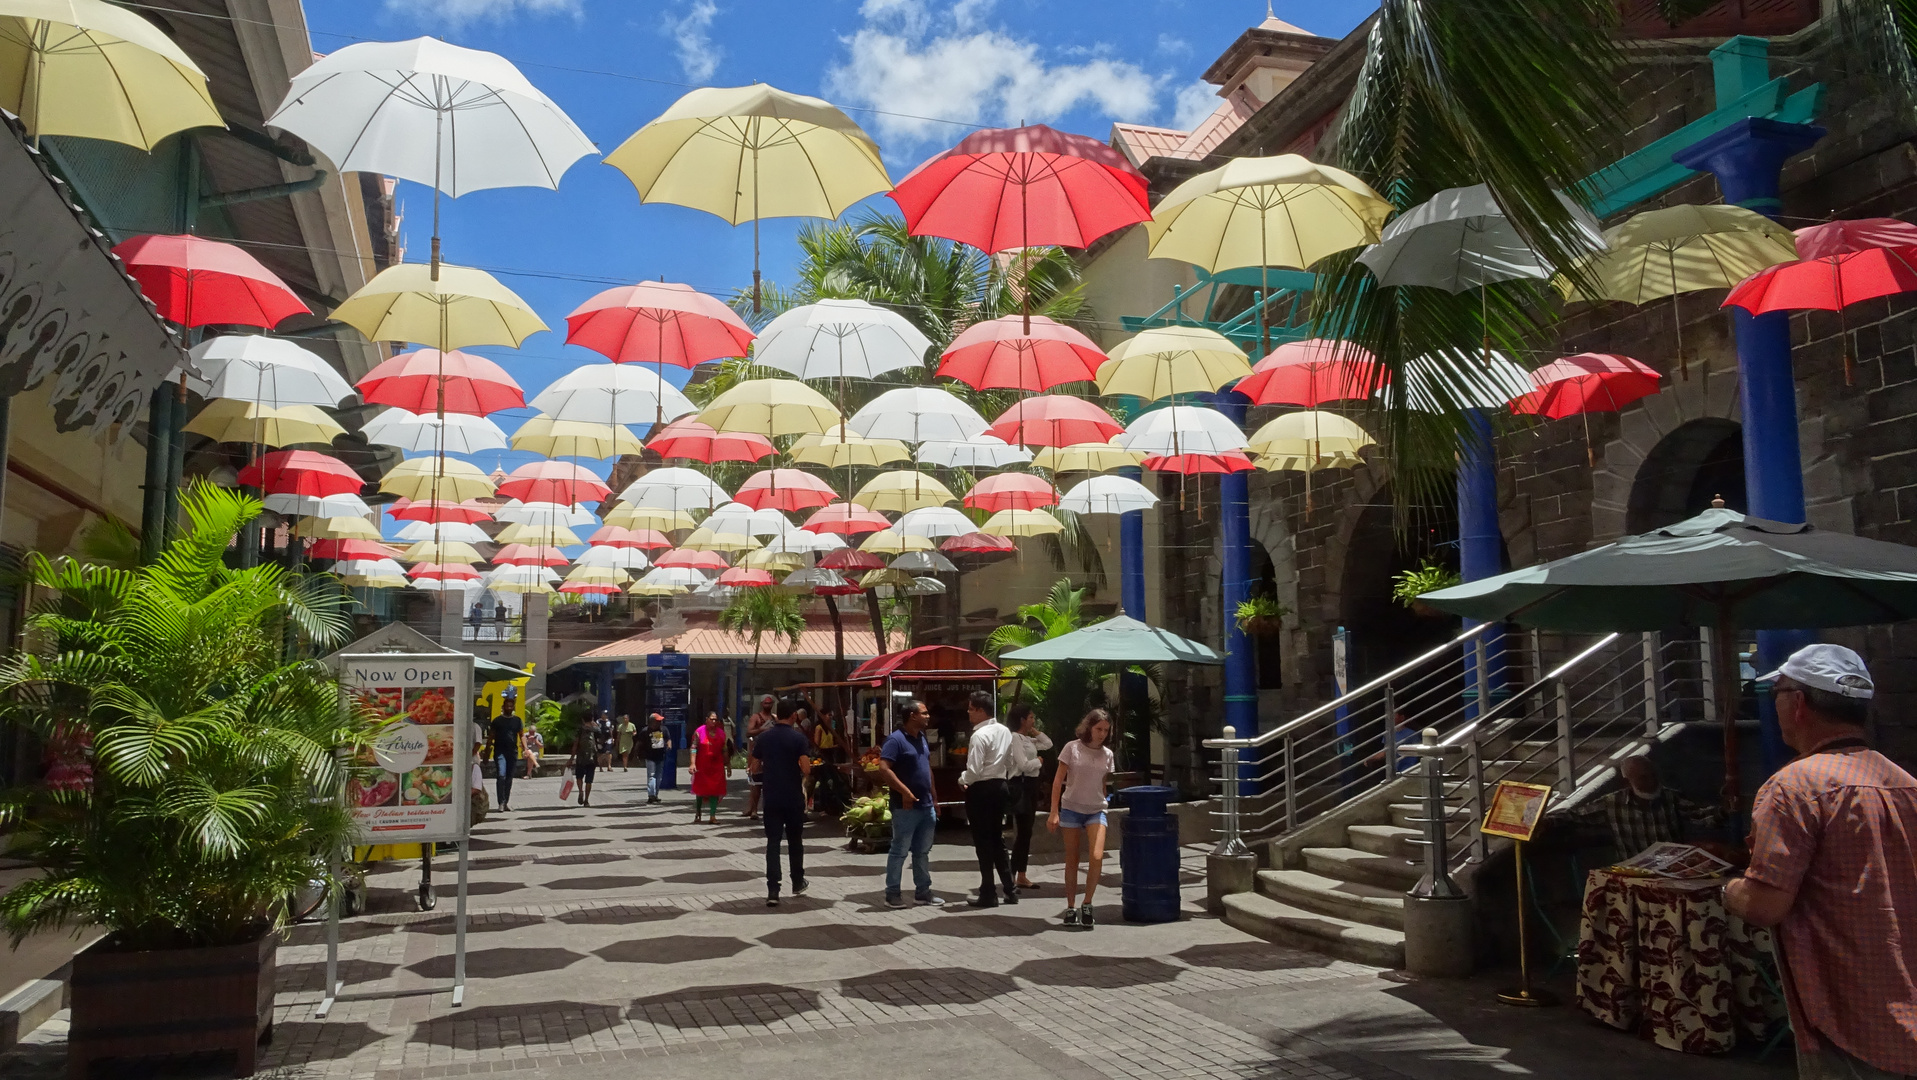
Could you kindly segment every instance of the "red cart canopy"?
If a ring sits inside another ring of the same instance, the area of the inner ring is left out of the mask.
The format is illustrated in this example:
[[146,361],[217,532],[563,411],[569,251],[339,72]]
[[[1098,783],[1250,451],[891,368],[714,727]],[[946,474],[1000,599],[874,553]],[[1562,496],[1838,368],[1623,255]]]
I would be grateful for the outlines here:
[[943,680],[973,678],[985,679],[994,678],[999,674],[999,667],[979,654],[958,646],[938,644],[921,646],[875,657],[861,664],[848,678],[853,681],[888,679]]

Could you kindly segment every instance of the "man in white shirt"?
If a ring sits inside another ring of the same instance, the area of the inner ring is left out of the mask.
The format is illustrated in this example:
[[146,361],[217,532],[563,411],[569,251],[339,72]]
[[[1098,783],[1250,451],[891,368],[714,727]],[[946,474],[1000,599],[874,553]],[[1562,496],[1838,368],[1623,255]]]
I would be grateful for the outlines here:
[[992,711],[993,699],[987,692],[979,691],[971,693],[968,710],[973,729],[960,782],[966,789],[965,805],[980,869],[982,883],[977,897],[967,903],[974,908],[996,907],[1001,902],[994,881],[994,871],[1003,887],[1004,903],[1016,904],[1018,897],[1003,836],[1004,823],[1010,808],[1009,780],[1013,772],[1012,731],[996,719]]

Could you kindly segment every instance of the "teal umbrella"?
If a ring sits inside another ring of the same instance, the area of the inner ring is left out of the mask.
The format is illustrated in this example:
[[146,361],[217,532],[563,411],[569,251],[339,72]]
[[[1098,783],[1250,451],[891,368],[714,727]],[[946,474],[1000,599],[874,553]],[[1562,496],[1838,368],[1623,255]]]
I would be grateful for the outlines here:
[[1208,647],[1126,616],[1119,615],[1085,628],[1020,649],[1001,654],[1001,659],[1028,662],[1076,661],[1130,663],[1186,662],[1213,665],[1223,664],[1222,657]]

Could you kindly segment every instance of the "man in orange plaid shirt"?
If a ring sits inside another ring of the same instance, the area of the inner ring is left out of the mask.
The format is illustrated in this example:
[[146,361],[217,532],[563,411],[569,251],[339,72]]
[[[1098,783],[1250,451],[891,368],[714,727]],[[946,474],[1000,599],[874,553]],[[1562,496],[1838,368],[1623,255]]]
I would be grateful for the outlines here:
[[[1841,646],[1818,644],[1798,651],[1770,676],[1782,736],[1800,756],[1764,783],[1752,807],[1751,863],[1743,876],[1725,887],[1726,908],[1753,925],[1776,928],[1787,1000],[1798,1049],[1799,1076],[1808,1080],[1876,1080],[1917,1075],[1917,779],[1866,745],[1863,736],[1874,685],[1860,656]],[[1913,915],[1912,933],[1901,932],[1900,915]]]

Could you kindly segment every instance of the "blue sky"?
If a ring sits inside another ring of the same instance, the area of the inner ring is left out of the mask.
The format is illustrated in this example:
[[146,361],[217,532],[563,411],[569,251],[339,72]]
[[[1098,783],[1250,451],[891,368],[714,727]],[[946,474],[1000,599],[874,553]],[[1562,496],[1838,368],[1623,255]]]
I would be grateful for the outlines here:
[[[1264,18],[1264,0],[783,0],[311,0],[305,5],[316,50],[329,53],[356,40],[392,40],[427,35],[503,54],[565,110],[607,152],[692,86],[764,82],[839,103],[879,141],[894,178],[976,127],[1040,121],[1103,139],[1114,119],[1182,126],[1217,103],[1196,77],[1239,33]],[[519,350],[487,350],[533,393],[567,369],[603,358],[563,343],[564,315],[607,285],[661,276],[722,296],[751,282],[751,228],[667,204],[642,206],[625,176],[589,157],[573,167],[558,190],[510,189],[477,192],[444,204],[444,253],[448,261],[487,268],[532,304],[557,332],[535,335]],[[1376,6],[1359,0],[1286,0],[1276,15],[1317,34],[1342,37]],[[412,260],[426,258],[431,223],[430,192],[402,182],[403,237]],[[790,277],[798,221],[765,222],[763,266],[768,280]],[[473,459],[488,468],[503,457],[495,452]],[[509,431],[523,418],[495,416]],[[508,470],[525,456],[506,454]]]

